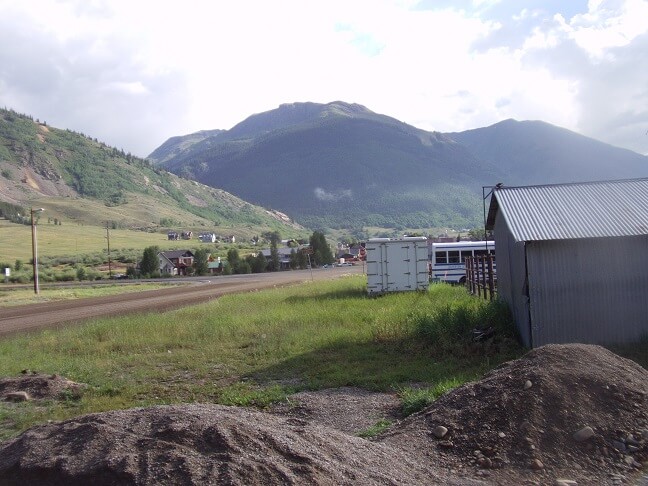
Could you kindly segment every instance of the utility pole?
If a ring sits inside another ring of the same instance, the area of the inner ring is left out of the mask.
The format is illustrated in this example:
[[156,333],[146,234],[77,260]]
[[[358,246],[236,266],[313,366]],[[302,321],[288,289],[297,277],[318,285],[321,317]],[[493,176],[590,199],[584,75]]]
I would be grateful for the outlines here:
[[31,224],[32,246],[32,262],[33,266],[34,286],[34,291],[37,296],[40,292],[38,273],[38,258],[36,222],[33,214],[44,211],[44,208],[39,208],[35,209],[30,207]]
[[112,278],[111,259],[110,243],[109,228],[109,223],[107,220],[106,225],[106,236],[107,242],[108,260],[109,274],[109,278]]
[[313,281],[313,275],[311,258],[311,254],[313,254],[314,253],[312,248],[304,248],[303,247],[302,252],[306,254],[308,258],[308,267],[310,270],[311,277],[311,281]]

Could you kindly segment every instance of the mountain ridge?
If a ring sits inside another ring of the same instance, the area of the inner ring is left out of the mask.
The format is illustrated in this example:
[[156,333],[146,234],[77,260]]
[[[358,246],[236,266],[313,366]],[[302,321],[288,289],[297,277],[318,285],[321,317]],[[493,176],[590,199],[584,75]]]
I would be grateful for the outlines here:
[[501,182],[510,185],[522,185],[610,179],[646,176],[647,157],[617,148],[541,121],[504,120],[488,127],[447,133],[425,131],[357,104],[335,101],[324,105],[312,102],[283,104],[274,110],[250,116],[230,129],[179,152],[175,157],[161,162],[155,151],[150,155],[153,162],[185,177],[221,187],[253,203],[275,207],[291,215],[307,226],[325,228],[380,226],[402,229],[442,226],[468,227],[480,225],[482,217],[481,187]]

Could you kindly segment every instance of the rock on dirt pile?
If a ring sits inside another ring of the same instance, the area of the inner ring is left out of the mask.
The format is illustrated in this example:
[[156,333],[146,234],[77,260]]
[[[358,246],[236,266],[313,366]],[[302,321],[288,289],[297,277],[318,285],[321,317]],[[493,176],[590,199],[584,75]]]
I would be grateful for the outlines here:
[[503,482],[529,480],[550,483],[559,477],[579,480],[578,484],[609,484],[627,482],[642,475],[641,469],[648,465],[648,371],[632,361],[619,357],[601,346],[576,345],[549,345],[533,350],[520,359],[506,363],[487,374],[482,380],[458,388],[441,397],[427,409],[403,421],[379,439],[384,444],[410,451],[410,457],[432,448],[449,467],[466,474],[472,469],[479,471],[479,475]]

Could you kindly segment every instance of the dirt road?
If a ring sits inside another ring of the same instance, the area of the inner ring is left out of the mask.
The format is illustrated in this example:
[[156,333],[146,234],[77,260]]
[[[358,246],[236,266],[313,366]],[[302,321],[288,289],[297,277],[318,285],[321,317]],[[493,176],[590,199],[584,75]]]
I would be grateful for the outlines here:
[[226,294],[252,291],[265,288],[293,285],[304,282],[337,278],[345,275],[362,273],[362,266],[323,269],[269,273],[260,274],[207,277],[201,280],[196,280],[189,284],[162,289],[91,298],[50,302],[0,309],[0,336],[82,322],[88,319],[97,317],[122,315],[131,313],[160,312],[214,299]]

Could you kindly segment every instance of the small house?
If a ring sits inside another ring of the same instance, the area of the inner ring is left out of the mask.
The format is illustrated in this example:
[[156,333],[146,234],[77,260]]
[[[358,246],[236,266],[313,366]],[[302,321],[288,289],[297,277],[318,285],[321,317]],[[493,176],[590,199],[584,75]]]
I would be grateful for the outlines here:
[[499,297],[509,305],[523,344],[532,348],[551,343],[615,344],[635,342],[648,335],[648,261],[644,253],[648,248],[648,179],[625,180],[516,187],[494,187],[491,197],[486,228],[493,230],[497,251],[497,284]]
[[204,233],[200,233],[198,237],[201,242],[206,243],[215,243],[217,239],[217,235],[215,233],[209,232],[202,232]]
[[[294,251],[296,253],[300,249],[296,248],[281,247],[277,249],[280,265],[280,270],[289,270],[291,262],[291,255]],[[266,259],[267,262],[270,263],[272,259],[272,254],[271,249],[262,249],[261,252]]]
[[158,252],[158,257],[160,264],[160,273],[164,275],[186,275],[189,273],[187,269],[193,266],[194,260],[194,254],[189,250],[173,250],[169,251]]

